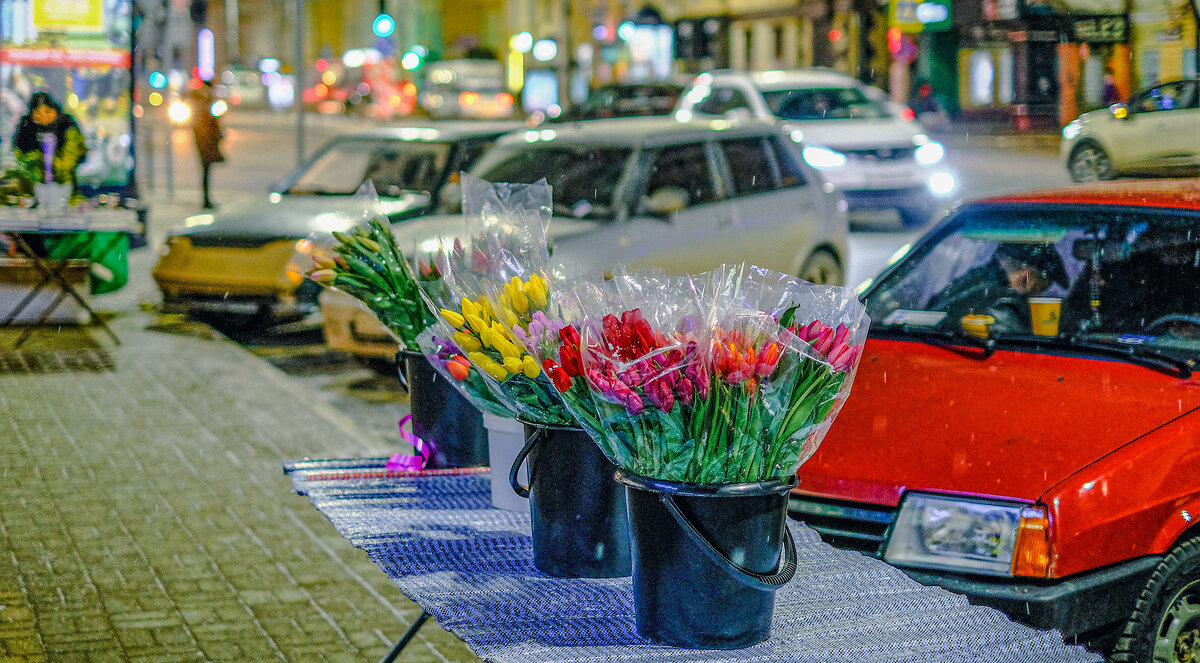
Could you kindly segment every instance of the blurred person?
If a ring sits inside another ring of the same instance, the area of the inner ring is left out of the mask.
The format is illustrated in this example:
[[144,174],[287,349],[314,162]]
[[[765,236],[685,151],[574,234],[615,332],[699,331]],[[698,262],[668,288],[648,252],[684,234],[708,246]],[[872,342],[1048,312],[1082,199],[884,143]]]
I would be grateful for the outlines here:
[[1103,78],[1102,99],[1103,106],[1108,107],[1121,101],[1120,93],[1115,82],[1115,76],[1112,69],[1106,70]]
[[930,300],[927,309],[947,311],[946,323],[957,327],[961,318],[968,314],[991,315],[995,320],[990,331],[1002,333],[1031,333],[1032,327],[1028,299],[1042,294],[1056,283],[1066,288],[1068,280],[1062,260],[1053,245],[1043,244],[1000,243],[987,263],[974,268],[954,280]]
[[212,112],[212,106],[215,100],[212,83],[204,80],[201,86],[191,94],[194,141],[201,164],[202,180],[202,208],[207,209],[213,208],[210,193],[210,184],[211,168],[213,164],[224,162],[225,158],[220,148],[223,135],[219,120]]
[[[76,170],[87,154],[86,140],[76,121],[47,93],[39,91],[30,96],[28,111],[18,122],[13,138],[13,147],[16,158],[38,182],[44,181],[47,170],[51,171],[51,181],[71,184],[73,194],[76,189]],[[50,169],[46,168],[47,149],[52,149]]]
[[1192,228],[1155,226],[1145,231],[1135,242],[1129,259],[1116,265],[1104,284],[1106,294],[1101,309],[1104,328],[1127,333],[1146,331],[1182,333],[1195,326],[1195,322],[1188,323],[1186,319],[1200,320],[1200,235]]

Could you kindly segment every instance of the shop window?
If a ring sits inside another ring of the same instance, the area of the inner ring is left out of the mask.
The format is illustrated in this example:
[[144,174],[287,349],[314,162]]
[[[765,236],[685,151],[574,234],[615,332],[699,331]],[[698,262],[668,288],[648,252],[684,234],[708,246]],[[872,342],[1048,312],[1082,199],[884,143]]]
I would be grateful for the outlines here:
[[1014,100],[1014,77],[1013,73],[1014,67],[1012,50],[1005,49],[994,53],[997,65],[996,90],[998,99],[1001,104],[1012,104]]
[[991,52],[986,51],[975,51],[970,54],[969,59],[968,72],[969,78],[968,82],[969,98],[970,103],[975,106],[984,106],[991,105],[994,99],[995,69]]

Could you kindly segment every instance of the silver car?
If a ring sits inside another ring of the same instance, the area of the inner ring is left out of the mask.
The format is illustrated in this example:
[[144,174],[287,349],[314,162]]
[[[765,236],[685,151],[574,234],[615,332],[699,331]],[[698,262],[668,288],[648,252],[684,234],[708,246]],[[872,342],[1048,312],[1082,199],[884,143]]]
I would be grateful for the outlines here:
[[[723,264],[745,261],[826,284],[842,284],[846,266],[847,219],[845,202],[817,171],[803,162],[800,145],[772,123],[718,119],[684,122],[671,118],[627,118],[591,121],[518,132],[504,136],[480,159],[471,174],[492,182],[534,182],[544,177],[553,187],[554,215],[549,227],[552,258],[585,272],[602,273],[621,263],[630,267],[653,266],[677,273],[697,273]],[[326,341],[337,349],[383,357],[395,350],[380,326],[346,294],[328,290],[321,298]],[[440,215],[418,218],[393,227],[401,248],[436,247],[438,238],[461,228],[461,216]]]

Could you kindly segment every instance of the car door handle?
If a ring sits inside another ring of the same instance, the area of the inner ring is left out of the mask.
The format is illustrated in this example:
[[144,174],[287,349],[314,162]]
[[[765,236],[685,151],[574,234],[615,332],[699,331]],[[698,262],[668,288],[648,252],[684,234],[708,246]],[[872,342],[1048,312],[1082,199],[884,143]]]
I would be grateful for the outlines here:
[[716,221],[717,228],[722,228],[732,226],[733,222],[732,218],[728,217],[718,217]]

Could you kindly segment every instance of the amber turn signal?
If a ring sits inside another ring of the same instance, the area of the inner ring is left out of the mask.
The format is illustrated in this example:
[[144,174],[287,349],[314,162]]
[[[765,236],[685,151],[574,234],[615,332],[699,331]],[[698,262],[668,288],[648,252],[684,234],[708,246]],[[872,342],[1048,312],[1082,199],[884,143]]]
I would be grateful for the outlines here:
[[1048,516],[1043,508],[1030,507],[1022,510],[1016,540],[1012,564],[1012,575],[1017,576],[1044,578],[1048,576],[1050,560]]

